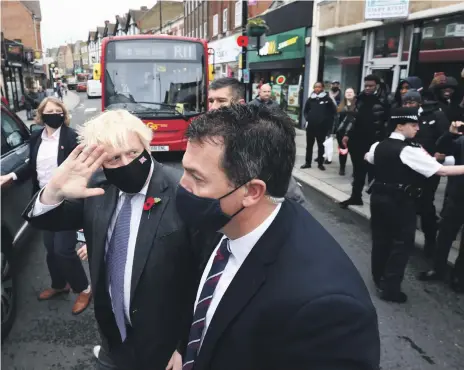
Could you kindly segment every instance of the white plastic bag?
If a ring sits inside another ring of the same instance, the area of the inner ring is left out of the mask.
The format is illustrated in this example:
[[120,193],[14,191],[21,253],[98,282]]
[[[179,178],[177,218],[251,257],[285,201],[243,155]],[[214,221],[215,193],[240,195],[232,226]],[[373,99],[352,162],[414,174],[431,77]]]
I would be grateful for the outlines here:
[[333,151],[334,141],[332,136],[328,136],[324,142],[324,147],[325,151],[324,155],[324,159],[327,159],[327,161],[331,162],[333,157]]

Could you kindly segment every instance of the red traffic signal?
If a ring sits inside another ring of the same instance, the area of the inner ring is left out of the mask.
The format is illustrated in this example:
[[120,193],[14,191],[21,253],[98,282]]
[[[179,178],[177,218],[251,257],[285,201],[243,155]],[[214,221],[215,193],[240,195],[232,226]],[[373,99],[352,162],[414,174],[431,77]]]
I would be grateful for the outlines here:
[[240,47],[247,47],[249,43],[248,37],[242,35],[237,38],[237,45]]

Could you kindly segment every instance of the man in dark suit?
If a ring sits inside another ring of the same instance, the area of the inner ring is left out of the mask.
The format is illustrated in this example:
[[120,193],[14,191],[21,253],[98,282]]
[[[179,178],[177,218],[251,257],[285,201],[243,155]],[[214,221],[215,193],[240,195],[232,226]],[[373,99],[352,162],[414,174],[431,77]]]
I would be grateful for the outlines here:
[[[153,133],[137,118],[126,111],[107,111],[86,124],[80,133],[83,143],[77,147],[56,171],[47,185],[32,201],[24,213],[25,217],[36,227],[53,231],[84,229],[88,250],[92,289],[94,296],[95,316],[109,357],[105,364],[99,363],[100,369],[142,370],[165,369],[181,338],[187,336],[196,288],[200,274],[188,230],[177,214],[175,207],[175,192],[180,177],[171,169],[164,167],[151,158],[148,147]],[[91,176],[102,166],[107,181],[99,187],[93,188],[88,186]]]
[[187,347],[183,355],[183,369],[208,370],[269,370],[306,369],[329,370],[375,370],[379,368],[380,346],[377,316],[364,283],[355,267],[332,236],[300,205],[285,197],[295,160],[295,132],[292,121],[285,114],[260,108],[238,105],[211,111],[192,122],[187,131],[188,145],[183,161],[184,173],[177,192],[176,202],[179,215],[187,225],[208,232],[218,232],[212,254],[205,266],[197,294]]

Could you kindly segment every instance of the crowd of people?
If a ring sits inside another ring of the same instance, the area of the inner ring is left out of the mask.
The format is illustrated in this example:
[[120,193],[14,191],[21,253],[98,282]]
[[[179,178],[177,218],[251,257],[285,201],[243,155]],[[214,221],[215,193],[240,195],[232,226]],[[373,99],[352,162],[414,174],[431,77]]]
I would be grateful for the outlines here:
[[[438,170],[437,165],[446,164],[448,158],[452,163],[463,164],[464,154],[461,150],[464,115],[464,91],[455,78],[437,72],[429,88],[424,88],[420,77],[413,76],[400,80],[395,92],[390,93],[385,83],[377,75],[369,75],[364,78],[364,89],[358,94],[349,86],[342,97],[339,81],[333,81],[329,93],[325,92],[323,83],[317,82],[304,107],[307,140],[306,161],[300,168],[311,168],[314,140],[318,145],[318,156],[316,160],[319,170],[325,170],[324,164],[331,164],[327,150],[333,152],[333,147],[323,145],[333,135],[337,138],[340,164],[339,174],[344,177],[348,154],[353,165],[353,176],[351,197],[339,204],[343,208],[363,205],[362,195],[367,178],[371,195],[371,223],[373,236],[372,269],[373,278],[384,299],[403,303],[407,297],[400,289],[405,267],[413,246],[417,214],[421,219],[421,228],[425,236],[424,254],[431,261],[433,268],[420,274],[418,278],[424,281],[442,280],[446,278],[448,255],[452,244],[463,225],[464,175],[449,179],[439,222],[434,202],[441,175],[451,175],[445,170]],[[413,179],[407,176],[399,182],[397,177],[400,166],[389,173],[388,168],[393,158],[384,163],[374,160],[373,147],[391,137],[405,141],[393,157],[401,157],[401,164],[420,174]],[[463,237],[461,237],[461,249],[449,281],[452,289],[457,292],[464,292],[464,258]],[[414,198],[414,202],[405,202],[401,196],[397,197],[400,204],[396,207],[387,188],[397,187],[401,194],[403,184],[416,189],[416,194],[410,194],[405,200]],[[410,125],[414,126],[413,132],[406,132]],[[428,155],[427,159],[422,158],[424,153]],[[386,197],[378,194],[389,193]]]
[[[296,154],[294,122],[272,102],[269,84],[261,85],[258,97],[246,105],[243,87],[235,78],[214,80],[209,87],[209,111],[192,121],[185,133],[189,143],[182,161],[183,173],[157,162],[150,154],[151,130],[137,117],[125,110],[109,110],[91,119],[76,133],[69,126],[69,114],[60,100],[48,97],[39,105],[37,121],[45,127],[30,142],[31,159],[19,172],[0,176],[1,187],[32,176],[36,192],[23,215],[34,227],[43,230],[51,285],[38,296],[44,301],[73,290],[78,295],[71,313],[81,314],[92,300],[102,343],[94,348],[98,369],[142,370],[219,369],[354,369],[379,370],[380,342],[377,315],[364,281],[339,244],[312,216],[300,187],[292,176]],[[304,108],[309,151],[304,168],[311,167],[313,142],[320,144],[317,161],[319,169],[324,170],[324,140],[334,132],[345,164],[348,151],[354,166],[353,196],[341,206],[359,204],[367,173],[373,177],[371,210],[373,235],[372,274],[383,300],[398,302],[407,300],[400,286],[414,236],[411,223],[420,202],[433,200],[433,194],[423,198],[414,195],[427,192],[432,176],[455,176],[456,182],[450,180],[437,243],[429,237],[430,253],[437,255],[433,271],[424,272],[422,277],[429,280],[443,278],[446,268],[441,259],[463,223],[464,144],[462,140],[462,104],[447,103],[453,90],[448,79],[435,90],[438,101],[425,109],[425,96],[408,81],[400,83],[401,107],[392,107],[376,76],[366,76],[364,91],[356,96],[353,89],[347,89],[343,98],[334,88],[327,94],[322,83],[317,83]],[[83,229],[87,249],[78,255],[89,260],[90,280],[86,277],[70,234]],[[415,135],[424,124],[436,125],[437,141]],[[453,289],[462,289],[462,258],[456,263]],[[452,158],[456,166],[441,165]],[[431,108],[446,103],[442,110]],[[443,111],[442,122],[435,117]]]

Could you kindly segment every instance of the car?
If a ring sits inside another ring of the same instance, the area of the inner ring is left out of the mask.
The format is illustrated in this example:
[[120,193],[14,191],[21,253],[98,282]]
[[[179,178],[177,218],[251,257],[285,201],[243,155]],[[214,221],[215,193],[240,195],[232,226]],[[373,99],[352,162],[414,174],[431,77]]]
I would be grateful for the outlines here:
[[79,92],[86,92],[87,90],[87,82],[80,82],[77,84],[76,91]]
[[[32,197],[32,179],[21,181],[15,181],[1,191],[1,318],[1,335],[2,343],[10,331],[15,320],[17,295],[15,282],[14,253],[20,243],[24,241],[29,231],[28,223],[22,219],[22,213]],[[29,149],[30,131],[21,119],[2,102],[1,107],[1,159],[0,166],[2,175],[14,172],[29,161]]]

